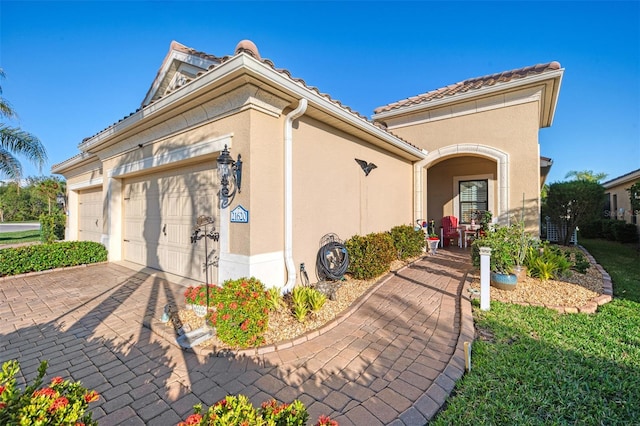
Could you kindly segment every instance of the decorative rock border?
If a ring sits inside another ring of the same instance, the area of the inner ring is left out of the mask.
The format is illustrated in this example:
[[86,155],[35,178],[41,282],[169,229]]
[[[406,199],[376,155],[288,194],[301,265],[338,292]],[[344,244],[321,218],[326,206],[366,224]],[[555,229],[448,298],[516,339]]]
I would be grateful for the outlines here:
[[[583,252],[593,267],[595,267],[602,276],[603,284],[603,293],[595,297],[583,305],[581,306],[565,306],[547,305],[538,303],[514,302],[512,303],[524,306],[537,306],[555,310],[560,313],[579,313],[592,314],[596,312],[598,307],[609,302],[613,299],[613,288],[611,278],[607,272],[583,246],[578,245],[577,247]],[[479,294],[474,296],[479,298]]]
[[262,355],[293,347],[302,344],[315,338],[323,334],[332,329],[350,317],[361,305],[365,303],[374,292],[392,278],[396,273],[401,271],[410,266],[412,262],[395,271],[389,273],[382,277],[377,283],[372,286],[334,319],[328,322],[321,328],[309,331],[295,338],[255,348],[243,349],[233,349],[213,347],[201,347],[181,348],[176,341],[176,335],[171,327],[155,318],[151,318],[150,321],[145,320],[143,325],[154,333],[163,338],[171,344],[179,347],[184,351],[191,352],[205,356],[242,358],[243,357],[253,357]]

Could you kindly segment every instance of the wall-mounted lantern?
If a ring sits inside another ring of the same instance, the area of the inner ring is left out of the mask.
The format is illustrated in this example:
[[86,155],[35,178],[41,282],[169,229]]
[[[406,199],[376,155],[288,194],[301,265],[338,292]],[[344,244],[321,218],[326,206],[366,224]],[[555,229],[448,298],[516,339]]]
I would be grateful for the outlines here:
[[226,144],[223,150],[217,160],[217,171],[221,186],[220,194],[221,198],[221,209],[229,206],[231,200],[235,196],[236,190],[239,194],[241,191],[242,165],[241,155],[238,153],[238,159],[234,161],[230,155]]
[[64,210],[66,205],[66,197],[64,193],[58,193],[56,197],[56,202],[58,206],[61,210]]

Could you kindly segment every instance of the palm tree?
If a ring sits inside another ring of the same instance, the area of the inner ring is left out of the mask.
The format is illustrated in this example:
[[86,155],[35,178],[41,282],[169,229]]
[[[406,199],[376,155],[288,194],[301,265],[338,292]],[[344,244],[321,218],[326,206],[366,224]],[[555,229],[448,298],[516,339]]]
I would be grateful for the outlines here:
[[565,179],[573,178],[573,180],[585,181],[598,183],[602,180],[607,177],[607,173],[595,173],[594,171],[590,170],[576,171],[572,170],[565,175]]
[[[22,176],[22,166],[16,155],[20,155],[25,157],[31,162],[39,167],[40,171],[47,160],[47,154],[45,148],[37,137],[17,127],[12,127],[0,121],[0,176],[5,174],[8,178],[19,180]],[[1,96],[2,90],[0,85],[0,117],[9,119],[17,117],[15,112],[8,102]],[[0,79],[5,77],[4,71],[0,67]]]

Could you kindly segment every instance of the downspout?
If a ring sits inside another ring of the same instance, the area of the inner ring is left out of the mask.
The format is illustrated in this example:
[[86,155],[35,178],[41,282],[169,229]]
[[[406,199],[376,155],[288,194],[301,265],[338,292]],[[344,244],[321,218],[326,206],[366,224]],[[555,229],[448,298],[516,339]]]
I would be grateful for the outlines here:
[[286,115],[285,121],[284,132],[285,168],[284,172],[285,188],[285,209],[284,213],[285,237],[285,248],[284,252],[285,264],[287,272],[287,281],[282,292],[289,292],[294,288],[296,281],[296,270],[293,258],[293,192],[292,185],[293,177],[292,130],[293,121],[303,115],[306,111],[308,102],[304,98],[299,101],[298,107]]
[[[424,168],[430,160],[423,158],[423,159],[414,164],[414,220],[414,225],[417,220],[422,219],[426,221],[429,219],[423,216],[423,196],[424,192],[422,182],[423,184],[423,176]],[[421,151],[426,155],[429,153],[425,150]]]

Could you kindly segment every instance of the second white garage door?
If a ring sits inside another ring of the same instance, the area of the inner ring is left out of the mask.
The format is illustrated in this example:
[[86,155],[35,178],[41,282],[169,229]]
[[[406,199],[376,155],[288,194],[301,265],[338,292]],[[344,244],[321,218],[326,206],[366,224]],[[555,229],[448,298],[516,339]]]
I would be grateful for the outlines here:
[[[210,163],[125,179],[123,192],[124,224],[123,247],[124,259],[139,264],[203,282],[205,281],[204,261],[205,257],[204,239],[192,244],[190,240],[197,218],[203,215],[215,218],[215,229],[218,230],[216,197],[216,171]],[[211,239],[207,241],[210,257],[214,258],[218,252],[218,244]],[[211,283],[217,280],[217,268],[211,266],[209,270]]]
[[102,188],[99,187],[78,191],[78,240],[85,241],[90,241],[101,242],[101,236],[103,232],[103,205]]

